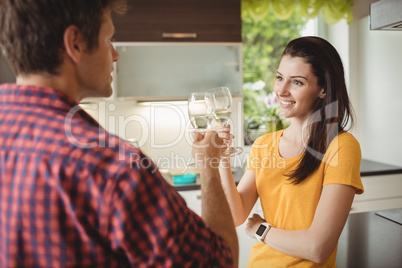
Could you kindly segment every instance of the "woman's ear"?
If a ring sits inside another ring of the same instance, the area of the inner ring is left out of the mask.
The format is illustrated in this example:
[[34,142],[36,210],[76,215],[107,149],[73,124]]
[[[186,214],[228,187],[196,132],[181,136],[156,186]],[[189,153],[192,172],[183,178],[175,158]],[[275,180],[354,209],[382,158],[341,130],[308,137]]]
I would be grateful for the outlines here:
[[81,59],[82,56],[86,49],[86,45],[87,45],[80,31],[75,25],[70,25],[72,26],[67,27],[64,33],[63,37],[63,41],[66,53],[71,59],[73,62],[78,63]]
[[322,88],[318,97],[322,99],[326,96],[326,93],[324,88]]

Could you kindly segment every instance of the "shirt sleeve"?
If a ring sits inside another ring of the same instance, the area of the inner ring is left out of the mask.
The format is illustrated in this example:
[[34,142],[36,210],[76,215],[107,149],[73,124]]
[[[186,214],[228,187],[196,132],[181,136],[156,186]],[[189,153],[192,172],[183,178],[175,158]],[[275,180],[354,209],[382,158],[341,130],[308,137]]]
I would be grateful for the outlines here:
[[[201,218],[187,207],[185,201],[177,192],[161,175],[152,164],[148,168],[136,167],[126,173],[123,179],[120,178],[114,195],[113,210],[111,222],[111,239],[114,249],[124,251],[130,263],[135,267],[231,267],[233,263],[231,252],[224,240],[207,227]],[[141,163],[149,161],[143,156]]]
[[349,133],[345,132],[338,135],[331,143],[323,159],[323,161],[326,165],[323,185],[332,184],[343,184],[353,186],[356,190],[356,194],[362,194],[364,190],[360,175],[360,165],[362,156],[360,146],[357,140]]

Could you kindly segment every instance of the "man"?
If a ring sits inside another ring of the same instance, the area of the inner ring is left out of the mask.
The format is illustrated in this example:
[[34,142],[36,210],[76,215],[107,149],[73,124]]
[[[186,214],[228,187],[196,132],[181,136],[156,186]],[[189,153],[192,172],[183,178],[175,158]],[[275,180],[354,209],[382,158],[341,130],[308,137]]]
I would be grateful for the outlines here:
[[0,267],[214,267],[237,266],[238,250],[237,239],[232,217],[222,189],[215,158],[220,156],[220,150],[214,144],[222,145],[222,141],[213,132],[196,136],[193,153],[204,166],[201,172],[203,197],[202,219],[186,207],[185,202],[155,169],[154,164],[138,150],[119,139],[104,131],[99,131],[100,125],[83,111],[77,109],[78,102],[85,96],[111,96],[112,63],[120,59],[111,42],[114,30],[110,12],[120,7],[119,0],[0,0],[0,46],[17,76],[16,84],[0,85]]

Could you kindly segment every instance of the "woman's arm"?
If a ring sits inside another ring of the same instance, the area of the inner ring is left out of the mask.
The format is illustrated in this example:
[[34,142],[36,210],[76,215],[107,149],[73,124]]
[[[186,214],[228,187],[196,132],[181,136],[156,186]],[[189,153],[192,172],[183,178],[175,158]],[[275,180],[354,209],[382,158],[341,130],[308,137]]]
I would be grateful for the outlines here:
[[[272,227],[263,241],[273,248],[284,253],[292,256],[310,260],[319,263],[323,263],[332,253],[336,245],[348,217],[355,193],[355,188],[351,186],[338,184],[331,184],[323,186],[322,192],[315,214],[312,224],[309,229],[295,230],[289,230],[279,229]],[[254,215],[249,221],[246,228],[246,233],[253,238],[258,227],[264,220],[259,217]]]
[[237,187],[236,186],[230,166],[230,159],[222,159],[219,171],[220,173],[222,186],[230,207],[234,221],[236,227],[244,223],[251,211],[258,198],[258,196],[255,181],[255,172],[248,170],[246,170]]
[[[258,198],[257,190],[256,187],[255,172],[248,170],[246,170],[237,187],[234,180],[230,164],[230,159],[226,158],[222,158],[220,163],[219,174],[220,172],[222,186],[230,207],[234,221],[236,227],[244,223],[251,211]],[[230,134],[230,126],[223,127],[218,127],[214,129],[219,133],[219,137],[223,139],[225,144],[231,144],[232,140],[234,136]]]

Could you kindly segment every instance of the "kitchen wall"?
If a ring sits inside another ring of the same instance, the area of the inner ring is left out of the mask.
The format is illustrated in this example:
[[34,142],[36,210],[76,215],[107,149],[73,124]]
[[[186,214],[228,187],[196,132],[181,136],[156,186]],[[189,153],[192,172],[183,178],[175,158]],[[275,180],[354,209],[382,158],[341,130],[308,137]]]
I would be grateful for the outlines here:
[[359,141],[361,146],[363,157],[370,160],[402,166],[402,140],[400,136],[402,129],[401,121],[402,107],[402,85],[399,80],[402,73],[402,31],[370,31],[369,4],[377,1],[373,0],[355,0],[353,11],[354,21],[349,25],[343,21],[331,26],[323,25],[319,28],[319,35],[329,40],[337,49],[340,53],[345,66],[346,76],[352,102],[356,115],[356,126],[352,131]]
[[356,85],[358,91],[355,97],[358,101],[358,121],[359,123],[358,132],[364,154],[366,158],[378,161],[402,166],[402,141],[401,137],[402,127],[401,123],[402,107],[402,84],[400,81],[402,73],[402,68],[401,64],[402,60],[402,31],[369,31],[369,17],[365,17],[356,22],[357,33],[356,34],[354,50],[350,53],[355,61],[352,66],[354,71],[353,75],[357,78]]
[[369,9],[369,4],[376,1],[358,0],[355,3],[354,14],[356,18],[350,27],[349,35],[350,73],[351,85],[354,91],[353,98],[357,112],[357,127],[356,131],[362,147],[363,157],[372,160],[402,166],[402,141],[400,133],[402,132],[401,118],[402,110],[402,84],[400,80],[402,73],[402,31],[371,31],[369,26],[370,20],[368,13],[361,12]]

